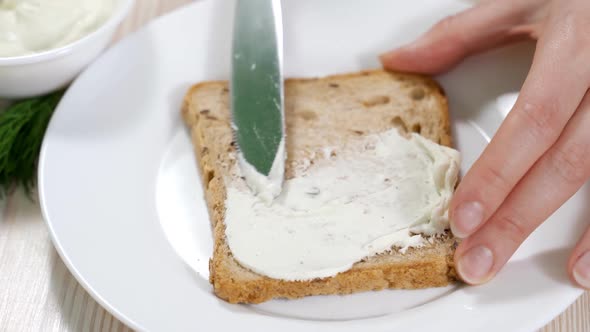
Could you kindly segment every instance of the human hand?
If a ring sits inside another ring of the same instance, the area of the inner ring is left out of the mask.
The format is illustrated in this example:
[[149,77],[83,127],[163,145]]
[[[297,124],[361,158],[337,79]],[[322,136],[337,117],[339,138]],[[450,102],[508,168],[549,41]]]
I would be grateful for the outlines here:
[[[490,143],[459,185],[450,208],[451,228],[456,237],[465,238],[456,250],[455,259],[457,270],[462,279],[469,284],[479,284],[489,281],[505,264],[524,240],[543,222],[581,187],[590,176],[590,0],[488,0],[471,9],[441,21],[416,42],[380,56],[384,67],[388,69],[433,74],[443,72],[470,55],[513,42],[530,38],[538,40],[532,66],[515,105]],[[573,281],[586,289],[590,289],[590,229],[581,238],[574,250],[568,263],[568,271]]]

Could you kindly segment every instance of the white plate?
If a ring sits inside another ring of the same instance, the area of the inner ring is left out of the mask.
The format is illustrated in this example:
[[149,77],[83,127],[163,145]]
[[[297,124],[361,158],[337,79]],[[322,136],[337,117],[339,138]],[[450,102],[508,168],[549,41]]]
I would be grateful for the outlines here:
[[[41,155],[39,180],[43,211],[57,249],[72,273],[91,295],[117,317],[135,329],[158,331],[228,330],[254,326],[260,331],[381,331],[436,331],[524,331],[540,327],[566,308],[582,292],[569,284],[564,268],[568,251],[588,218],[586,187],[566,204],[525,243],[497,279],[482,287],[454,287],[416,291],[384,291],[345,296],[313,297],[295,301],[273,301],[258,306],[230,305],[214,297],[208,282],[208,262],[212,246],[209,224],[188,135],[178,116],[183,96],[192,82],[227,78],[232,5],[229,1],[205,1],[194,4],[154,22],[107,52],[74,83],[58,108],[48,130]],[[314,76],[377,67],[376,54],[412,39],[440,18],[468,7],[470,3],[458,0],[393,1],[285,0],[286,72],[289,76]],[[458,145],[465,157],[464,170],[473,162],[501,121],[527,72],[533,45],[521,45],[468,60],[453,72],[440,78],[450,98]]]

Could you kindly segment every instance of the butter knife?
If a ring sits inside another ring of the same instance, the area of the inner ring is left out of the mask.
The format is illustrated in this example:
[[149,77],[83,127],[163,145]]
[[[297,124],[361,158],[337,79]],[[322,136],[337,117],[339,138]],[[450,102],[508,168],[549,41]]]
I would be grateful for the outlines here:
[[285,145],[283,69],[283,37],[281,5],[280,0],[236,0],[232,52],[231,80],[230,85],[232,124],[238,148],[238,160],[242,174],[250,188],[265,201],[270,202],[281,193],[286,158]]

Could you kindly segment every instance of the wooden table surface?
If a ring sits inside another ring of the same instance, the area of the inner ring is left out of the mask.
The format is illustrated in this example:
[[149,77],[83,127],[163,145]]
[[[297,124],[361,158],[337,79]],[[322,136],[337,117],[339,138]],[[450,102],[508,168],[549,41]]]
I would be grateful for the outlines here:
[[[32,203],[19,191],[4,200],[0,201],[0,207],[3,211],[0,223],[0,331],[128,331],[130,330],[98,305],[75,280],[61,261],[52,245],[42,218],[38,204]],[[568,309],[544,328],[542,332],[565,331],[585,332],[590,331],[590,298],[587,292]],[[151,19],[189,2],[192,0],[138,0],[133,12],[121,26],[119,38],[143,25]]]

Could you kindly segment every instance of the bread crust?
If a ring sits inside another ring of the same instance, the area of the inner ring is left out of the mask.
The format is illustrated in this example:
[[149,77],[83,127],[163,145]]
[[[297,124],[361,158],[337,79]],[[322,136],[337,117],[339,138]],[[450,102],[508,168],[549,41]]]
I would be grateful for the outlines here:
[[[259,303],[275,298],[293,299],[311,295],[344,294],[389,288],[410,289],[444,286],[457,279],[452,258],[457,242],[450,234],[430,239],[429,245],[419,248],[410,248],[403,254],[396,250],[371,257],[357,263],[349,270],[333,277],[306,281],[285,281],[262,276],[243,267],[234,259],[225,238],[225,179],[234,162],[229,156],[235,149],[229,119],[229,92],[227,82],[211,81],[194,85],[187,93],[182,108],[183,119],[190,129],[213,230],[214,242],[213,256],[210,261],[210,281],[217,296],[231,303]],[[413,131],[440,144],[451,146],[451,134],[447,100],[441,87],[431,79],[423,76],[374,70],[312,79],[288,79],[285,84],[285,110],[287,125],[287,177],[292,176],[298,160],[306,157],[313,158],[313,151],[323,144],[331,144],[346,137],[383,131],[395,127],[406,132]],[[314,133],[321,138],[311,137],[309,141],[302,139]],[[321,108],[320,112],[311,108]]]

